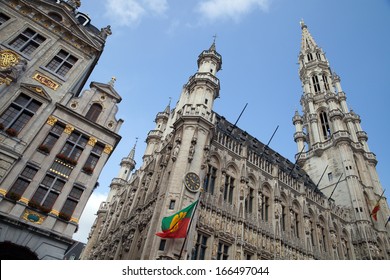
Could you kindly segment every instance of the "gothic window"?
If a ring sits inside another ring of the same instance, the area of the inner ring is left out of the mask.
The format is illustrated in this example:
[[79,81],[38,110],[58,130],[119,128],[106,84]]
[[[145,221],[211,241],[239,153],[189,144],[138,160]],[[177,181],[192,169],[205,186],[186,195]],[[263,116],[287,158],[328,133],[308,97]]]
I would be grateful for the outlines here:
[[248,213],[252,213],[253,211],[253,206],[254,194],[254,190],[251,186],[249,189],[248,195],[245,200],[245,208]]
[[217,260],[228,260],[229,255],[228,253],[229,249],[229,245],[225,244],[226,243],[219,242],[218,245]]
[[307,56],[307,58],[309,62],[313,60],[313,57],[312,53],[308,53]]
[[67,158],[71,159],[77,162],[86,145],[89,139],[80,133],[73,131],[68,138],[60,154]]
[[331,135],[330,128],[327,115],[326,112],[322,111],[321,111],[319,115],[320,117],[321,126],[322,132],[324,139],[328,139],[330,136]]
[[281,202],[281,212],[280,221],[281,225],[281,229],[284,233],[286,230],[286,225],[287,209],[287,205],[286,200],[284,197]]
[[46,38],[29,28],[28,28],[20,34],[13,40],[8,44],[14,49],[28,56],[32,55],[32,54],[46,39]]
[[31,97],[26,95],[22,93],[18,96],[8,108],[3,113],[0,118],[0,123],[5,131],[12,136],[16,136],[29,121],[34,115],[42,104]]
[[22,196],[22,195],[25,191],[34,177],[37,172],[36,168],[30,166],[26,166],[19,176],[10,189],[7,193],[7,198],[11,195],[15,196]]
[[56,74],[64,78],[69,71],[73,66],[74,66],[78,59],[74,56],[63,50],[60,50],[54,57],[46,66],[47,69]]
[[45,152],[50,153],[51,150],[54,146],[57,141],[61,135],[64,129],[64,125],[57,122],[53,126],[45,139],[39,147],[38,149]]
[[47,209],[51,209],[62,190],[66,182],[60,178],[61,177],[55,175],[47,174],[42,181],[33,196],[31,200],[31,202],[37,203],[38,204]]
[[4,23],[10,19],[10,17],[0,12],[0,26]]
[[194,250],[193,251],[192,260],[205,260],[205,256],[207,247],[207,243],[208,237],[205,235],[201,233],[198,233],[198,234]]
[[292,230],[293,236],[297,237],[298,238],[300,237],[300,233],[299,226],[300,228],[299,218],[300,220],[298,211],[296,207],[292,207],[294,208],[290,210],[291,220],[290,219]]
[[233,201],[234,184],[235,178],[227,174],[225,176],[224,199],[224,201],[228,202],[231,204]]
[[324,84],[325,90],[329,90],[330,89],[328,79],[326,75],[322,75],[322,77]]
[[204,185],[204,191],[209,193],[213,195],[216,181],[217,173],[217,168],[211,165],[209,165],[208,168],[208,172],[206,175]]
[[60,213],[66,217],[70,218],[74,211],[78,203],[80,198],[83,193],[83,189],[79,187],[75,186],[74,186],[70,192],[60,212]]
[[320,86],[318,77],[315,74],[312,78],[313,86],[315,94],[316,93],[320,92]]
[[262,194],[261,195],[261,202],[262,200],[261,207],[261,218],[263,221],[268,222],[270,217],[269,215],[270,205],[270,195],[268,190],[264,190]]
[[104,145],[100,144],[101,143],[96,143],[92,149],[90,154],[83,168],[83,171],[87,173],[91,174],[95,168],[100,157],[104,149]]
[[97,103],[93,103],[95,104],[92,104],[89,110],[86,115],[86,118],[94,122],[98,119],[99,116],[103,109],[101,105]]

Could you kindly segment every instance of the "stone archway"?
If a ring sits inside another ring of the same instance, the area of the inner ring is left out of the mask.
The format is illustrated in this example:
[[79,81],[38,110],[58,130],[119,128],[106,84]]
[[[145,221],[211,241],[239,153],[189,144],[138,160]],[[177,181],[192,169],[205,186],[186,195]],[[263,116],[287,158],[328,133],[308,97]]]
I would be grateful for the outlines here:
[[0,245],[0,259],[3,260],[38,260],[38,259],[37,255],[27,248],[22,246],[20,246],[10,242],[1,242]]

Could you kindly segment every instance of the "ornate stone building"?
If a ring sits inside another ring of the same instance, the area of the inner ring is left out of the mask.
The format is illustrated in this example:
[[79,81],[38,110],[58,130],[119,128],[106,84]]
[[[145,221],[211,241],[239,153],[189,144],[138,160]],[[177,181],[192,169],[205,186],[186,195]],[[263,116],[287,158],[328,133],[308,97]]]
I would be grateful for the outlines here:
[[77,11],[81,1],[64,1],[44,0],[40,1],[8,0],[0,0],[0,200],[0,259],[63,259],[65,252],[73,243],[72,236],[77,229],[79,219],[92,192],[97,185],[97,179],[110,154],[120,140],[118,132],[123,120],[116,120],[117,104],[122,100],[114,88],[114,79],[107,84],[92,82],[89,90],[81,91],[102,53],[107,35],[111,33],[109,27],[99,30],[91,24],[90,19],[87,15]]
[[[345,93],[341,89],[339,77],[331,71],[324,52],[318,47],[302,21],[302,40],[299,58],[300,67],[299,73],[304,89],[301,100],[303,116],[296,112],[292,120],[297,130],[294,137],[298,147],[295,164],[213,111],[213,103],[219,95],[220,85],[216,75],[222,64],[222,59],[214,44],[198,56],[198,70],[184,86],[175,108],[168,107],[156,116],[156,127],[148,133],[146,140],[147,145],[141,167],[130,175],[135,166],[134,147],[127,157],[123,158],[118,176],[112,180],[110,193],[99,209],[83,255],[84,259],[311,259],[389,259],[390,254],[389,231],[384,225],[390,212],[375,170],[376,158],[368,149],[366,133],[361,129],[359,116],[348,110]],[[196,200],[200,195],[200,201],[187,239],[162,239],[154,234],[160,231],[162,218],[171,215]],[[379,199],[382,207],[376,221],[370,214]],[[199,193],[200,184],[204,191]]]

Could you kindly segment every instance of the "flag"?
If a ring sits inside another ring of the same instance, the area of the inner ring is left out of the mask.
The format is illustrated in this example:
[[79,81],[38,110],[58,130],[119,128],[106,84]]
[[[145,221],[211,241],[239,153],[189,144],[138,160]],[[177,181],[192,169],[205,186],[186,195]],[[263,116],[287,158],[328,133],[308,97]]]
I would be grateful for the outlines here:
[[171,216],[165,217],[162,220],[162,232],[155,233],[158,236],[164,238],[185,238],[187,234],[188,225],[189,225],[194,209],[197,204],[198,200],[196,201]]
[[371,213],[371,215],[376,222],[377,220],[377,214],[380,209],[380,205],[379,201],[378,201],[373,209]]

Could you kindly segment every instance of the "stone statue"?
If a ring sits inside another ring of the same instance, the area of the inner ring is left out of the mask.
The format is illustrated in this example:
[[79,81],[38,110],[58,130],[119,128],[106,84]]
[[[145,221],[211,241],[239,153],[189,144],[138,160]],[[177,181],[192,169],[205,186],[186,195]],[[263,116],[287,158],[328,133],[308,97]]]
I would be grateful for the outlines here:
[[100,32],[100,36],[104,39],[105,39],[110,35],[112,34],[111,27],[109,24],[107,27],[101,28]]

